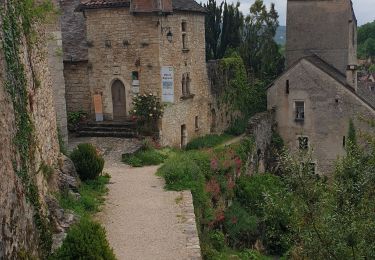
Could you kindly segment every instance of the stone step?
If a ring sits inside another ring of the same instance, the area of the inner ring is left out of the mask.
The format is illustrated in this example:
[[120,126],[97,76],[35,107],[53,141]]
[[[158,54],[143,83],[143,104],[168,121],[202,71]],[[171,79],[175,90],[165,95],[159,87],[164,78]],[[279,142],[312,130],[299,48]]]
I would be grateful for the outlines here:
[[130,126],[83,126],[81,127],[80,127],[79,131],[87,131],[104,132],[134,132],[135,128],[136,127]]
[[78,131],[77,134],[78,136],[83,137],[114,137],[129,138],[133,138],[137,137],[137,134],[135,132],[125,131],[121,132],[111,131],[113,132],[108,131],[102,132],[104,131]]
[[131,121],[117,122],[112,121],[108,122],[89,122],[82,126],[83,127],[112,127],[123,128],[136,127],[136,122]]

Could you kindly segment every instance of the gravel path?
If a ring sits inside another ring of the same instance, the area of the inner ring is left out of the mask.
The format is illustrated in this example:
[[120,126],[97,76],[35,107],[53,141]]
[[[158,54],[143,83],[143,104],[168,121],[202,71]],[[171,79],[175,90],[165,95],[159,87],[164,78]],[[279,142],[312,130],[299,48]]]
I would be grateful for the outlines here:
[[88,139],[71,139],[70,149],[81,142],[90,142],[96,144],[104,154],[106,159],[105,171],[111,175],[111,182],[109,186],[109,193],[106,199],[106,203],[102,211],[97,215],[97,219],[102,223],[106,230],[108,239],[116,255],[119,260],[173,260],[192,259],[187,248],[188,235],[184,232],[185,222],[184,214],[178,202],[182,193],[163,190],[164,181],[155,175],[158,167],[132,168],[120,162],[121,154],[127,149],[136,149],[137,141],[122,140],[103,138],[94,138]]

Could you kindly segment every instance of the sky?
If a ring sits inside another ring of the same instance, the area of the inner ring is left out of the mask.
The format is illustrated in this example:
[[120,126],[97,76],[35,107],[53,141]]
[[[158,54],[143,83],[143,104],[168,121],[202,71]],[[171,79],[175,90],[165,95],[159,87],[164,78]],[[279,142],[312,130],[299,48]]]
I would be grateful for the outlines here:
[[[371,22],[375,20],[375,0],[352,0],[353,2],[354,8],[358,22],[358,25],[362,25],[368,22]],[[276,8],[279,14],[279,21],[280,25],[286,25],[286,6],[287,0],[264,0],[264,2],[268,7],[271,3],[275,3]],[[240,10],[246,15],[249,11],[250,6],[254,3],[254,0],[239,0],[241,4]],[[237,2],[237,0],[227,0],[227,2]],[[221,1],[216,1],[219,2]]]

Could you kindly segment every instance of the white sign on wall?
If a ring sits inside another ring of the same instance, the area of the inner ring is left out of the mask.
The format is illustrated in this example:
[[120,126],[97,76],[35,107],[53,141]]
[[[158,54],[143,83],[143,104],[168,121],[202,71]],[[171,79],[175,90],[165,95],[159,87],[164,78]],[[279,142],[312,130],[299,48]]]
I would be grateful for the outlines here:
[[162,102],[174,103],[174,76],[173,67],[169,66],[164,66],[161,68],[162,88]]

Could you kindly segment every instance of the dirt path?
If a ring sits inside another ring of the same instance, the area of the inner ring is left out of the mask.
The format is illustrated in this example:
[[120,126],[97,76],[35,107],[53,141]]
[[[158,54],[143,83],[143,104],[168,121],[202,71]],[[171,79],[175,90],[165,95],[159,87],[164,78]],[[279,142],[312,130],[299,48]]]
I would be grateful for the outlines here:
[[[97,218],[105,227],[110,244],[119,260],[166,260],[195,259],[199,258],[188,256],[191,251],[191,239],[186,228],[186,223],[189,218],[189,214],[185,214],[183,208],[178,203],[181,196],[180,192],[163,191],[164,181],[155,175],[158,167],[132,168],[120,162],[120,151],[124,153],[124,147],[133,147],[137,145],[121,144],[119,140],[111,139],[91,139],[90,142],[98,145],[105,155],[106,160],[105,171],[111,175],[111,182],[109,186],[109,191],[103,211],[98,214]],[[78,144],[82,140],[73,140],[71,145]],[[195,218],[193,225],[193,230],[195,226]],[[199,240],[194,242],[199,245]]]

